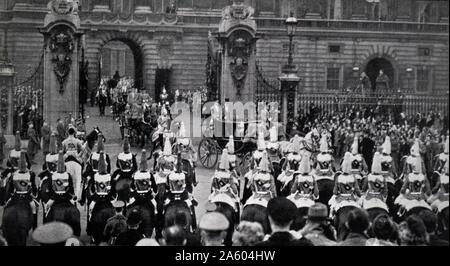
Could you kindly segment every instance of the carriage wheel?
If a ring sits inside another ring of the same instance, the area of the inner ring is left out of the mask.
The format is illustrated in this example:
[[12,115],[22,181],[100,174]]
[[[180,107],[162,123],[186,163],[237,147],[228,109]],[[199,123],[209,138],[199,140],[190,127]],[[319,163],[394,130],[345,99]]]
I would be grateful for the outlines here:
[[240,168],[240,170],[242,175],[244,175],[250,170],[250,166],[252,157],[252,155],[249,151],[248,153],[244,154],[240,163],[241,170]]
[[202,164],[202,166],[208,169],[213,169],[215,166],[218,160],[218,152],[216,144],[211,140],[207,139],[202,139],[199,145],[198,151],[200,163]]

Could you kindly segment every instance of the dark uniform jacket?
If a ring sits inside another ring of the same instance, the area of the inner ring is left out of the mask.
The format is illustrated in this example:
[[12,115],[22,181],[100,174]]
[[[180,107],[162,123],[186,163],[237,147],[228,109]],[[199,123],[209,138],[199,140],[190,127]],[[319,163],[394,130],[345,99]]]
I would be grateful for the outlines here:
[[115,238],[119,236],[119,234],[123,233],[127,231],[127,227],[126,218],[124,215],[120,214],[116,214],[116,215],[108,219],[105,227],[104,232],[105,239],[109,240],[114,237]]
[[128,229],[124,232],[119,234],[115,243],[115,246],[135,246],[139,240],[145,238],[145,237],[139,229]]
[[259,243],[255,246],[276,246],[274,247],[281,246],[314,246],[311,241],[308,240],[304,238],[299,239],[295,239],[293,235],[291,233],[287,232],[277,232],[272,234],[268,240]]

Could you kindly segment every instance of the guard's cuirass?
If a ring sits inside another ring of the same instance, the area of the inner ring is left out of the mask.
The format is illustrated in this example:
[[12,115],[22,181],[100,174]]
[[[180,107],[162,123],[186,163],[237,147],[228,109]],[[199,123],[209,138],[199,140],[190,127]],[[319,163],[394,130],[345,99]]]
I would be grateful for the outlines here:
[[304,175],[302,174],[296,176],[297,182],[297,188],[298,193],[304,195],[308,197],[312,196],[314,192],[314,181],[313,176],[312,176],[308,174]]
[[384,177],[381,175],[375,175],[371,174],[368,176],[368,180],[369,192],[372,193],[382,193],[384,189],[385,184],[384,183]]
[[120,153],[118,157],[118,161],[119,167],[122,172],[130,172],[132,169],[133,161],[133,157],[132,153]]
[[18,170],[13,174],[12,178],[13,184],[15,191],[15,193],[20,194],[25,194],[30,192],[32,187],[31,177],[30,172],[22,173],[21,174]]
[[422,191],[423,186],[424,188],[425,182],[425,176],[422,174],[411,173],[408,177],[409,181],[410,182],[408,187],[410,191],[410,193],[415,194],[420,194]]
[[69,188],[69,179],[70,177],[68,173],[66,172],[64,173],[53,173],[52,176],[52,188],[55,193],[59,195],[63,194],[67,192]]
[[337,179],[338,185],[340,192],[340,194],[352,194],[355,188],[355,183],[356,181],[353,175],[345,174],[340,174]]
[[149,192],[151,189],[151,175],[149,172],[145,172],[139,171],[134,174],[134,181],[137,193],[142,194]]
[[108,195],[111,189],[111,176],[108,174],[98,174],[98,173],[94,175],[94,182],[95,190],[96,194],[100,196],[104,196]]

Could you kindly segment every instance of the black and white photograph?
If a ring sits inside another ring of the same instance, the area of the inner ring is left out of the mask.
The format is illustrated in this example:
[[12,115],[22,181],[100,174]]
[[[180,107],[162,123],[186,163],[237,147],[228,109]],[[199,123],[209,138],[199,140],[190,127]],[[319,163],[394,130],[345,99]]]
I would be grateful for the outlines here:
[[[314,247],[322,246],[449,246],[449,1],[427,0],[0,0],[0,253],[8,247],[50,246],[108,247],[179,247],[166,259],[173,262],[202,264],[223,261],[280,261],[280,247],[294,247],[306,254]],[[216,253],[202,247],[221,247]]]

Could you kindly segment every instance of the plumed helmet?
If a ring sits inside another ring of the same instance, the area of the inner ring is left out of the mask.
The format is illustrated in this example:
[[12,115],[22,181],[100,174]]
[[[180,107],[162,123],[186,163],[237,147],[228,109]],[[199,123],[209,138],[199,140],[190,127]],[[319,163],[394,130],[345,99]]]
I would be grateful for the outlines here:
[[447,136],[446,139],[444,147],[444,152],[445,154],[449,154],[449,136]]
[[266,151],[264,151],[262,155],[262,156],[258,169],[263,172],[270,173],[270,163],[268,157],[268,155]]
[[64,154],[62,150],[60,151],[59,152],[58,156],[57,173],[62,173],[66,172],[66,168],[64,158]]
[[390,137],[388,136],[386,136],[385,140],[382,147],[382,152],[385,154],[390,155],[391,153],[391,144]]
[[167,110],[165,106],[166,105],[162,105],[161,110],[161,115],[165,115],[164,116],[168,114]]
[[381,159],[381,154],[378,152],[377,151],[374,155],[373,161],[371,169],[372,174],[380,174],[382,172]]
[[223,149],[223,151],[221,157],[219,166],[219,170],[229,170],[229,162],[228,153],[227,149]]
[[300,153],[300,151],[302,147],[302,138],[296,135],[292,140],[291,138],[291,144],[290,142],[289,147],[288,149],[290,153],[292,153],[296,154]]
[[324,136],[323,134],[320,140],[320,152],[323,153],[328,153],[329,151],[327,137],[324,133]]
[[123,147],[123,152],[125,153],[129,153],[130,151],[130,146],[129,137],[127,134],[124,138]]
[[263,151],[267,148],[266,147],[264,139],[264,133],[261,131],[258,132],[257,148],[259,151]]
[[355,134],[353,143],[351,147],[351,151],[353,155],[357,155],[359,153],[358,150],[358,136],[356,135]]
[[414,143],[411,148],[410,152],[412,156],[420,156],[420,152],[419,139],[416,138]]
[[100,134],[98,134],[97,150],[97,153],[101,153],[101,151],[104,151],[104,141],[103,136],[100,132]]
[[180,124],[178,134],[178,138],[186,138],[187,134],[186,136],[186,130],[183,122],[180,122]]
[[142,172],[146,172],[148,168],[147,162],[147,158],[146,151],[144,148],[142,151],[140,166],[140,169],[138,169]]
[[28,172],[27,162],[26,157],[26,151],[22,150],[20,153],[20,156],[18,164],[18,168],[19,172],[23,173]]
[[300,160],[299,171],[302,174],[309,174],[311,171],[310,157],[308,153],[305,153],[301,161]]
[[235,151],[234,139],[233,135],[230,135],[229,140],[226,146],[226,147],[228,154],[233,155]]
[[105,155],[103,149],[100,153],[98,163],[98,173],[102,175],[107,174],[108,174],[107,169],[105,157]]
[[166,137],[164,146],[163,151],[163,155],[168,156],[172,155],[172,146],[170,140],[170,138],[168,137]]
[[14,149],[17,151],[21,151],[21,144],[20,131],[17,131],[15,135],[15,142]]
[[350,152],[346,152],[344,156],[344,158],[342,164],[342,172],[347,174],[351,173],[352,167],[351,168],[352,160],[352,154]]

